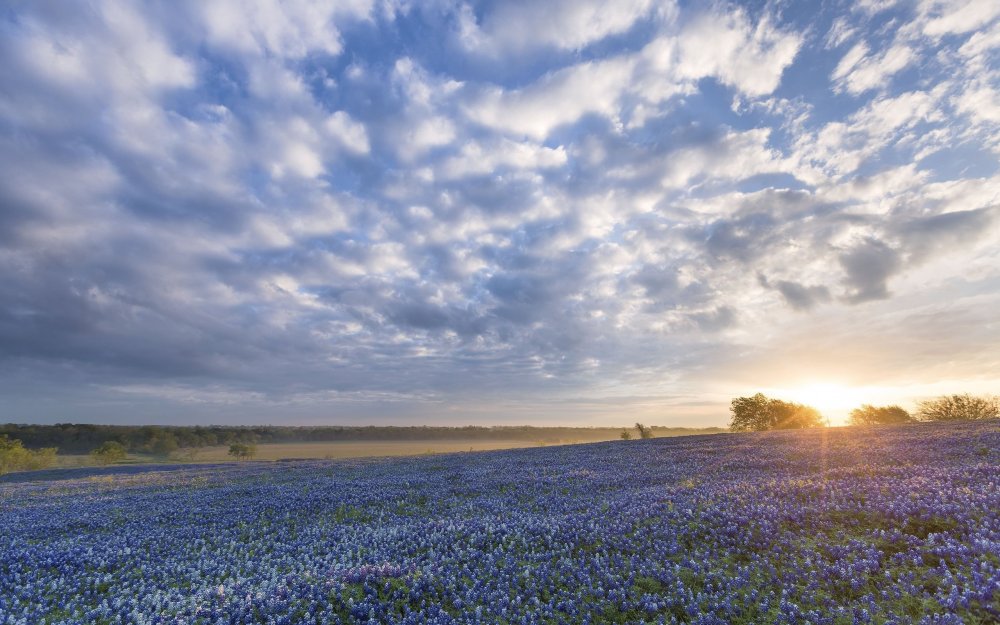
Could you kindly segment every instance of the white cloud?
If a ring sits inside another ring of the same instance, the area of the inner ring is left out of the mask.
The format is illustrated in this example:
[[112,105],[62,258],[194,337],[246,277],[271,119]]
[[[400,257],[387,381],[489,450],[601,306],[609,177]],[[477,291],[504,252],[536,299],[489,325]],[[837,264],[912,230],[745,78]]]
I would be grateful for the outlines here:
[[924,18],[923,32],[928,35],[937,36],[969,32],[989,23],[1000,15],[1000,3],[980,0],[930,0],[924,0],[920,8]]
[[857,32],[856,28],[850,24],[848,20],[844,17],[838,17],[833,22],[825,38],[825,44],[827,48],[834,48],[838,47],[854,36]]
[[466,114],[476,122],[539,140],[544,139],[557,127],[575,122],[586,114],[599,114],[620,124],[623,97],[630,96],[641,102],[631,110],[630,127],[638,126],[655,113],[648,108],[679,94],[691,92],[699,79],[713,77],[749,96],[767,95],[775,90],[786,67],[792,62],[802,43],[802,36],[777,29],[766,16],[754,26],[741,10],[724,14],[704,13],[680,27],[679,33],[660,35],[638,52],[579,64],[548,73],[536,82],[517,90],[506,90],[496,87],[484,90],[465,104]]
[[610,116],[616,115],[620,96],[630,81],[633,62],[627,58],[614,58],[606,61],[582,63],[547,75],[537,82],[520,90],[506,91],[498,87],[487,89],[466,105],[465,112],[473,120],[481,124],[538,140],[545,139],[556,127],[574,122],[590,112]]
[[944,89],[938,88],[931,92],[914,91],[900,94],[895,97],[882,97],[873,101],[844,120],[829,122],[815,132],[802,134],[796,139],[796,156],[801,166],[795,173],[799,178],[814,183],[821,183],[830,175],[838,176],[848,174],[856,170],[865,159],[877,153],[892,142],[899,139],[899,133],[923,121],[938,120],[942,118],[937,106],[944,94]]
[[666,188],[685,189],[693,182],[704,177],[705,181],[740,180],[762,173],[782,171],[783,167],[779,153],[767,147],[770,130],[763,128],[742,132],[730,132],[715,142],[684,149],[667,154],[664,159],[665,173],[661,182]]
[[980,71],[987,68],[989,64],[989,55],[1000,47],[1000,21],[996,21],[991,28],[982,30],[973,34],[960,48],[959,52],[973,69]]
[[326,131],[341,145],[349,151],[358,154],[368,154],[370,150],[369,139],[364,125],[352,119],[350,115],[343,111],[337,111],[328,117],[324,125]]
[[888,87],[887,82],[891,77],[911,64],[917,57],[909,45],[901,44],[894,45],[880,54],[871,56],[865,43],[861,42],[855,46],[844,56],[832,75],[836,88],[857,95],[878,87]]
[[991,87],[980,85],[968,89],[958,97],[956,103],[957,109],[969,115],[975,120],[979,122],[1000,123],[1000,93]]
[[243,53],[251,53],[259,56],[268,55],[291,59],[301,58],[315,51],[336,56],[343,49],[335,19],[342,16],[361,18],[369,16],[374,3],[367,0],[348,3],[333,3],[317,0],[221,0],[206,3],[196,2],[196,8],[200,13],[209,42],[214,45]]
[[753,25],[742,11],[737,10],[724,15],[704,14],[683,28],[678,36],[678,57],[675,71],[677,76],[683,79],[697,80],[703,77],[712,76],[750,96],[768,95],[777,88],[786,67],[791,64],[802,44],[802,37],[795,33],[785,32],[775,27],[766,16]]
[[455,125],[447,118],[440,115],[419,120],[415,127],[408,130],[400,143],[399,148],[405,159],[409,160],[431,149],[452,143],[457,138],[457,131]]
[[440,169],[441,177],[445,179],[487,174],[509,168],[530,170],[555,168],[564,165],[568,159],[564,147],[551,148],[525,142],[515,142],[505,138],[485,145],[479,142],[470,142],[465,144],[459,153],[445,160]]
[[649,14],[653,5],[652,0],[625,0],[609,3],[592,0],[553,0],[547,2],[513,1],[499,3],[494,10],[485,15],[481,24],[477,24],[470,7],[464,5],[460,14],[460,41],[469,50],[495,56],[504,56],[542,48],[579,49],[609,36],[625,32],[641,18]]

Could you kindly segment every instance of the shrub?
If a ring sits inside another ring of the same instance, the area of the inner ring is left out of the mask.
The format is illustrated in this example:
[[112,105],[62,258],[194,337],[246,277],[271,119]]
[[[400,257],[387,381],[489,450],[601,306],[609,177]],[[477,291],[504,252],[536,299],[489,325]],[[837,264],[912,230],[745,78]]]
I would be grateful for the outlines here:
[[630,440],[632,439],[632,435],[630,431],[624,428],[620,435],[621,440]]
[[0,475],[13,471],[26,470],[36,470],[50,467],[54,463],[57,449],[52,447],[35,450],[26,449],[21,441],[17,439],[9,439],[7,435],[0,435]]
[[117,441],[107,441],[90,452],[91,457],[99,464],[106,465],[124,460],[127,456],[127,452],[125,446],[121,443]]
[[252,443],[231,443],[228,454],[239,460],[251,459],[256,453],[256,445]]
[[849,418],[850,425],[862,425],[895,424],[912,422],[916,420],[904,409],[897,405],[883,406],[875,406],[866,404],[851,411]]
[[924,421],[979,420],[1000,418],[1000,402],[996,397],[982,396],[974,396],[967,394],[954,394],[920,402],[917,412],[917,420]]

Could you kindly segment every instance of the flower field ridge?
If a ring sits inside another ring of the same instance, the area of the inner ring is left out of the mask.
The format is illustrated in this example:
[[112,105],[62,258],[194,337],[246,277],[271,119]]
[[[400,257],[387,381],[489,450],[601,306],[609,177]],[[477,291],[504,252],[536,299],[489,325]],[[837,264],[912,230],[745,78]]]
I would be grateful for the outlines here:
[[1000,622],[1000,422],[990,422],[702,436],[382,460],[246,463],[161,471],[109,473],[42,481],[0,482],[0,625],[80,624],[234,624],[253,623],[544,624],[655,623],[728,624],[983,624]]

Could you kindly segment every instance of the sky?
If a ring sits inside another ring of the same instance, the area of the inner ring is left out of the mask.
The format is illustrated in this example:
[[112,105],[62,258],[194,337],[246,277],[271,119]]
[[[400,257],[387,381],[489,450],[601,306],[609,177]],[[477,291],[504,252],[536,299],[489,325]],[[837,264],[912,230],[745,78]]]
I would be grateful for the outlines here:
[[997,393],[1000,381],[1000,2],[868,0],[800,2],[502,1],[308,0],[6,1],[0,13],[0,422],[359,424],[726,425],[730,398],[757,392],[814,405],[836,422],[859,403],[901,403],[951,392]]

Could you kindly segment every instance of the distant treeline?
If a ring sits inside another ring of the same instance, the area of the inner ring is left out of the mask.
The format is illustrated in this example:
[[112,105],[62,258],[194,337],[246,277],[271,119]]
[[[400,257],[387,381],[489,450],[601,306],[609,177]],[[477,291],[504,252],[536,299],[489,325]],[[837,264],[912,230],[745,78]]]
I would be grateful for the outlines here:
[[[87,453],[109,441],[119,442],[130,452],[165,454],[180,448],[193,448],[236,443],[280,443],[352,441],[509,440],[548,444],[615,439],[619,436],[620,428],[535,427],[531,426],[474,426],[454,427],[432,426],[147,426],[130,426],[63,423],[54,425],[0,424],[0,434],[22,441],[26,448],[35,449],[56,447],[61,454]],[[652,426],[653,435],[659,437],[724,432],[725,428],[676,428]]]

